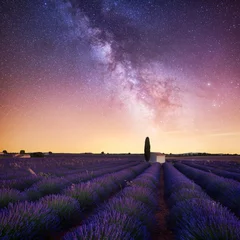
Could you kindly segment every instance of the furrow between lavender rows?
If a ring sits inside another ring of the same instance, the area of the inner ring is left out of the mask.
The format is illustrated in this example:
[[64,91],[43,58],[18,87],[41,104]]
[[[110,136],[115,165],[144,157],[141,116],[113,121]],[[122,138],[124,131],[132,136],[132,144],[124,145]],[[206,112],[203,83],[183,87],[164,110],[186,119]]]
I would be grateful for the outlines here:
[[214,199],[230,209],[234,212],[237,217],[240,217],[240,183],[231,179],[229,179],[215,175],[215,174],[203,171],[183,164],[176,163],[174,166],[185,175],[203,188],[207,193],[210,196]]
[[113,194],[121,190],[124,186],[147,168],[148,168],[150,164],[144,163],[121,171],[97,178],[91,180],[85,183],[78,184],[71,186],[64,190],[62,195],[52,195],[46,196],[35,202],[27,202],[29,201],[19,202],[14,204],[10,203],[7,208],[0,210],[0,238],[3,239],[13,240],[22,239],[45,239],[54,232],[58,232],[72,226],[86,217],[86,213],[103,201],[109,198]]
[[156,192],[158,191],[160,176],[160,163],[154,163],[154,164],[133,180],[121,191],[116,195],[104,203],[95,210],[94,214],[83,222],[82,225],[65,234],[62,239],[67,240],[75,239],[88,240],[115,239],[113,240],[132,240],[136,239],[141,240],[147,240],[151,239],[150,233],[155,230],[158,226],[155,215],[158,210],[158,200]]
[[206,239],[210,240],[229,239],[240,239],[240,221],[229,209],[214,201],[205,193],[201,187],[188,178],[169,163],[164,163],[165,189],[165,194],[170,210],[168,221],[169,228],[173,230],[177,240],[185,240]]

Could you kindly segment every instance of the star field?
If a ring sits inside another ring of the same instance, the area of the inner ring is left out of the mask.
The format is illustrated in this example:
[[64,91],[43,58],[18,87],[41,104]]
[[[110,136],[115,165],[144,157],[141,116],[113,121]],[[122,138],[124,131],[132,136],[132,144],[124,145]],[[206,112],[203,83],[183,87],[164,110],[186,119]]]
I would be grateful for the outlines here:
[[0,147],[12,151],[23,149],[32,151],[82,152],[86,151],[101,152],[141,152],[144,136],[150,136],[154,151],[171,152],[199,151],[239,153],[240,127],[240,6],[239,1],[203,1],[177,0],[167,1],[137,0],[133,1],[121,0],[18,0],[2,0],[0,7],[0,126],[1,135]]

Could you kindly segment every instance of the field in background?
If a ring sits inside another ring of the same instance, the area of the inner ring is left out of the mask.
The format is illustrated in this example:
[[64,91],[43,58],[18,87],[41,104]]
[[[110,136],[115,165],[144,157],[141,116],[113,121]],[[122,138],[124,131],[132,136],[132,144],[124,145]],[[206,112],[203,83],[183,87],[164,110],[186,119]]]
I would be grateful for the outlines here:
[[233,161],[240,162],[240,156],[184,156],[180,157],[166,157],[166,160],[191,160],[189,161],[194,160],[192,161],[196,160],[209,161],[207,160],[214,161]]

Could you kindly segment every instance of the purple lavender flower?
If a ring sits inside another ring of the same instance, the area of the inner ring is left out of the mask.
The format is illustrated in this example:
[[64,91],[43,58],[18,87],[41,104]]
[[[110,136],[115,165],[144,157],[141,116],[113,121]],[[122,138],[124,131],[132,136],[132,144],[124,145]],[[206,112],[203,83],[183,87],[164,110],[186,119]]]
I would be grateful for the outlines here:
[[99,197],[95,191],[93,190],[93,186],[90,184],[86,184],[82,183],[84,184],[78,184],[73,187],[70,187],[64,190],[63,194],[71,197],[75,199],[79,202],[81,209],[85,209],[91,207],[99,202]]
[[62,228],[63,227],[67,226],[72,223],[70,222],[73,221],[80,220],[81,218],[81,214],[82,210],[80,208],[78,201],[68,196],[62,195],[49,195],[40,199],[39,203],[46,206],[46,207],[50,209],[55,213],[57,214],[60,220]]
[[13,204],[11,203],[9,204],[7,209],[0,210],[0,239],[4,238],[11,240],[33,239],[37,239],[42,236],[42,237],[47,235],[52,231],[57,231],[59,228],[59,217],[55,214],[48,208],[44,205],[40,203],[35,203],[24,201],[26,202],[21,202]]
[[132,181],[132,184],[135,185],[142,187],[150,188],[154,190],[156,189],[156,186],[157,188],[155,181],[153,184],[153,181],[148,178],[145,178],[145,176],[140,177],[142,178],[137,178]]
[[23,191],[25,189],[29,187],[33,184],[40,180],[42,178],[33,176],[27,177],[23,177],[19,179],[15,175],[15,179],[7,180],[0,180],[0,187],[3,188],[12,188]]
[[135,200],[143,203],[147,206],[151,208],[156,210],[156,209],[158,206],[158,200],[156,194],[150,189],[152,188],[147,188],[136,186],[134,187],[130,187],[124,188],[124,190],[122,192],[123,197],[133,198]]
[[3,188],[4,189],[0,189],[0,208],[6,207],[10,202],[13,203],[15,202],[24,200],[27,197],[24,194],[19,191],[15,189]]
[[34,185],[33,187],[37,188],[39,192],[41,192],[43,196],[50,194],[54,194],[59,193],[69,184],[69,182],[63,178],[47,178],[45,179],[44,179],[35,184]]
[[124,232],[120,227],[113,224],[105,226],[94,224],[90,224],[88,225],[84,225],[71,232],[67,233],[63,238],[63,240],[101,240],[105,239],[124,240],[134,240],[128,232]]
[[149,239],[149,234],[145,226],[139,221],[135,218],[123,213],[118,212],[113,209],[105,209],[105,211],[101,211],[97,214],[90,218],[83,226],[79,227],[74,231],[65,235],[63,239],[65,240],[72,239],[84,239],[95,240],[101,239],[132,240],[132,239],[147,240]]
[[181,201],[183,201],[195,198],[206,199],[210,199],[210,198],[205,192],[201,191],[197,191],[193,189],[185,188],[180,188],[179,190],[172,193],[169,198],[168,201],[169,206],[172,207],[176,204]]
[[180,202],[173,207],[171,211],[170,215],[172,219],[176,219],[175,224],[175,228],[177,239],[209,239],[213,240],[226,239],[240,239],[240,223],[239,219],[235,216],[226,208],[215,202],[210,200],[200,199],[193,199],[189,200]]

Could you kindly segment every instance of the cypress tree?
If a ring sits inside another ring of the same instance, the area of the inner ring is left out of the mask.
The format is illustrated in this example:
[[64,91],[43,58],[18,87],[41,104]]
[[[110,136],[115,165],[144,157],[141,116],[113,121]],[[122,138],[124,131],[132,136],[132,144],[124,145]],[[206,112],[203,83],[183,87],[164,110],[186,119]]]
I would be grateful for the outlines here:
[[144,156],[146,161],[148,162],[149,161],[151,156],[150,147],[150,142],[149,137],[146,137],[145,141],[144,152]]

